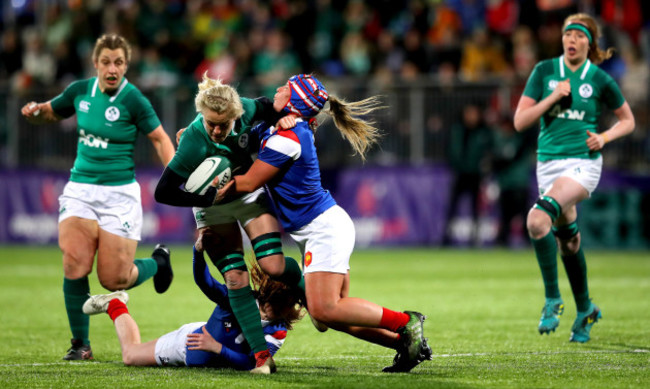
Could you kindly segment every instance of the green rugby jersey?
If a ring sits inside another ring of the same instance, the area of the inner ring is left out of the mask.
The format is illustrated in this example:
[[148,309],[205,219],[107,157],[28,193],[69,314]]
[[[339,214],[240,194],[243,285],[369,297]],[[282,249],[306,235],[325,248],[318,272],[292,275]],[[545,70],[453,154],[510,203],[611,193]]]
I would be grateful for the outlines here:
[[118,89],[111,95],[101,92],[98,83],[98,78],[94,78],[73,82],[59,95],[50,101],[55,114],[64,117],[71,117],[76,111],[78,139],[77,154],[69,181],[101,185],[120,185],[135,182],[135,170],[133,154],[138,133],[149,134],[161,124],[150,103],[138,89],[124,78]]
[[183,178],[188,178],[193,171],[208,157],[216,155],[223,155],[229,159],[233,170],[237,169],[238,175],[246,172],[253,162],[252,155],[257,152],[259,141],[251,139],[250,130],[255,122],[264,119],[260,116],[264,110],[262,103],[258,100],[241,97],[244,113],[240,119],[235,121],[235,125],[232,131],[222,143],[216,143],[211,140],[203,124],[203,116],[200,112],[194,120],[183,133],[175,155],[168,165],[170,169]]
[[590,152],[586,142],[588,137],[586,130],[596,133],[603,102],[608,109],[614,110],[622,106],[625,101],[616,82],[606,73],[588,59],[580,68],[573,72],[564,64],[563,56],[543,61],[536,65],[527,82],[523,94],[537,101],[542,100],[552,93],[559,81],[569,79],[571,86],[571,95],[562,99],[554,105],[540,118],[540,131],[538,139],[538,160],[543,161],[555,159],[576,158],[594,159],[600,156],[600,151]]

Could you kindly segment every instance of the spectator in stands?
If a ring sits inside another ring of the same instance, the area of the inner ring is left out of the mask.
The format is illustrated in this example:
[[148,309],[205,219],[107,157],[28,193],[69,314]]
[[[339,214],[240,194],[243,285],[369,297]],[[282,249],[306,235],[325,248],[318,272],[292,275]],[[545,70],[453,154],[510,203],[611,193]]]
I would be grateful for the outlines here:
[[452,126],[450,132],[450,142],[448,150],[449,164],[453,173],[453,177],[446,217],[446,228],[442,244],[447,245],[452,243],[453,238],[452,223],[457,215],[460,201],[466,194],[469,198],[471,213],[471,229],[470,240],[473,245],[479,244],[479,211],[480,189],[488,169],[487,161],[492,145],[492,131],[485,123],[481,109],[478,104],[468,104],[463,107],[460,121]]

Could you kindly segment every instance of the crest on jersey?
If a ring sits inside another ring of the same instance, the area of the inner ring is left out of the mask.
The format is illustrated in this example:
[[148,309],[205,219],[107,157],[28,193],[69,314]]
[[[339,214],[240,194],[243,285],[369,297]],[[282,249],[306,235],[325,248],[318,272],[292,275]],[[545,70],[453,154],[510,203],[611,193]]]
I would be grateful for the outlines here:
[[105,114],[105,118],[109,121],[113,122],[119,119],[120,115],[120,112],[118,108],[114,106],[111,106],[106,109]]
[[556,80],[550,80],[548,84],[549,91],[550,90],[555,90],[558,84],[558,81]]
[[83,100],[81,100],[79,104],[79,110],[83,112],[89,112],[90,104],[90,102]]
[[241,135],[238,140],[238,145],[242,148],[246,148],[248,145],[249,139],[248,134],[245,133]]
[[588,98],[592,96],[593,92],[593,89],[591,85],[589,84],[582,84],[579,88],[579,92],[580,96],[584,98]]

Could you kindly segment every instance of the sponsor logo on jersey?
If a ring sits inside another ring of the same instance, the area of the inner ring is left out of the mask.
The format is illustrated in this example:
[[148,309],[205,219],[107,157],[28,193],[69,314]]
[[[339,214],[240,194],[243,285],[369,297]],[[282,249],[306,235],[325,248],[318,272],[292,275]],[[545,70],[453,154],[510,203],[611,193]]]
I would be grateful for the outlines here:
[[195,220],[198,221],[203,221],[205,218],[205,211],[201,210],[195,213]]
[[308,267],[312,262],[312,254],[309,250],[305,255],[305,261],[304,259],[305,265],[305,267]]
[[120,115],[120,112],[118,108],[114,106],[111,106],[106,109],[105,114],[105,118],[109,121],[113,122],[119,119]]
[[83,100],[81,100],[79,104],[79,110],[82,112],[89,112],[89,110],[91,103],[87,101]]
[[557,87],[558,83],[558,81],[556,80],[550,80],[548,84],[548,88],[549,90],[553,90]]
[[558,103],[550,110],[549,115],[559,118],[571,120],[584,120],[585,111],[575,110],[569,109],[563,110]]
[[85,146],[97,148],[107,149],[110,139],[108,138],[104,138],[91,134],[86,134],[84,129],[80,129],[79,134],[79,142],[84,144]]
[[238,144],[241,148],[245,148],[248,146],[249,138],[248,134],[245,133],[240,136],[238,140]]
[[579,88],[579,92],[580,96],[584,98],[588,98],[592,96],[593,92],[593,89],[591,85],[589,84],[582,84]]

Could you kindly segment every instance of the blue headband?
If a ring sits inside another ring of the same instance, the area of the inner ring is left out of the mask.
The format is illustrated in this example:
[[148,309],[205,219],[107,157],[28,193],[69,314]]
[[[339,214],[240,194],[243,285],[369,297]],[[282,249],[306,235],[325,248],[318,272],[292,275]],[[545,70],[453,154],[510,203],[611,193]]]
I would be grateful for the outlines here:
[[588,29],[588,28],[581,24],[577,23],[571,23],[565,27],[564,32],[565,32],[569,30],[578,30],[583,32],[587,37],[590,44],[592,43],[592,37],[591,33]]
[[328,99],[328,93],[320,81],[311,75],[300,74],[292,76],[288,81],[291,94],[289,101],[282,112],[298,114],[302,117],[312,117],[317,115],[323,107]]

